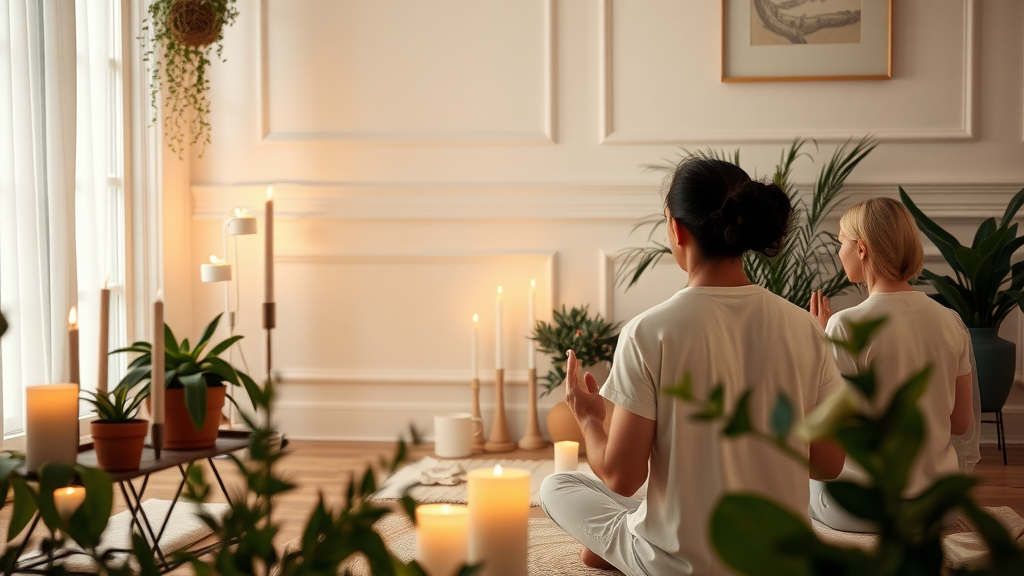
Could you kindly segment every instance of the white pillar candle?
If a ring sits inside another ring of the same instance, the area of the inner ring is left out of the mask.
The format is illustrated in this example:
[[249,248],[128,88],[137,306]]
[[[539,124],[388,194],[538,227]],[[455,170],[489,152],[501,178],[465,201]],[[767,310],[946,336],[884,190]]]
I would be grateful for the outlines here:
[[201,279],[203,283],[214,282],[223,282],[230,281],[232,276],[231,265],[227,262],[211,254],[210,259],[210,264],[201,264]]
[[86,496],[86,489],[82,486],[70,486],[68,487],[56,489],[53,493],[55,507],[59,515],[66,521],[71,517],[84,501]]
[[415,559],[428,576],[453,576],[466,563],[468,555],[468,542],[469,508],[465,506],[445,504],[427,504],[416,507],[416,546]]
[[150,388],[152,411],[151,424],[163,424],[165,420],[165,384],[164,305],[162,298],[162,291],[158,289],[156,301],[153,306],[153,338],[151,354],[151,379]]
[[97,390],[100,393],[106,394],[108,390],[108,369],[109,361],[108,357],[109,343],[109,321],[110,291],[107,287],[109,279],[109,276],[105,279],[103,287],[100,292],[100,311],[98,357]]
[[554,443],[554,472],[576,471],[578,468],[579,443],[574,441],[560,441]]
[[528,517],[530,506],[530,471],[521,469],[497,467],[472,470],[467,473],[469,516],[469,563],[483,563],[480,576],[525,576],[527,572],[527,545]]
[[274,238],[273,215],[274,208],[273,201],[273,186],[267,186],[267,199],[265,207],[265,295],[264,303],[274,302],[274,273],[273,268]]
[[67,383],[26,387],[26,467],[29,472],[36,472],[45,462],[59,462],[71,464],[76,463],[79,440],[78,407],[79,384]]
[[[535,295],[536,281],[532,279],[530,282],[530,292],[528,302],[528,333],[532,334],[536,323],[535,318]],[[532,339],[528,339],[528,361],[527,365],[528,369],[535,369],[535,341]]]
[[69,348],[69,381],[76,384],[80,384],[79,359],[79,337],[77,307],[72,305],[69,314],[69,330],[68,334]]
[[472,321],[471,356],[471,373],[473,379],[479,380],[478,346],[478,324],[479,318],[478,314],[473,314]]
[[497,289],[496,308],[495,331],[495,370],[503,369],[502,316],[502,287],[498,285]]
[[257,227],[256,218],[251,215],[247,209],[241,208],[236,208],[234,217],[229,220],[227,224],[227,233],[233,236],[242,235],[252,235],[257,233]]

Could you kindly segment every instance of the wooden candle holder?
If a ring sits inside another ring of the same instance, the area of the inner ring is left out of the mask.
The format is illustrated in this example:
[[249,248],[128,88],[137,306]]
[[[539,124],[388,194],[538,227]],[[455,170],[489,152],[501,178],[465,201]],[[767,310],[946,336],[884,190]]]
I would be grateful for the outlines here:
[[536,450],[545,448],[550,445],[541,435],[538,421],[537,400],[537,376],[535,367],[528,370],[528,417],[525,434],[518,444],[519,448],[525,450]]
[[471,446],[474,453],[484,452],[485,443],[484,434],[479,398],[480,383],[478,378],[471,379],[472,399],[472,429]]
[[496,369],[495,392],[495,410],[493,423],[489,441],[485,443],[484,449],[489,452],[508,452],[516,449],[517,444],[510,439],[504,404],[504,395],[503,391],[504,385],[504,369]]

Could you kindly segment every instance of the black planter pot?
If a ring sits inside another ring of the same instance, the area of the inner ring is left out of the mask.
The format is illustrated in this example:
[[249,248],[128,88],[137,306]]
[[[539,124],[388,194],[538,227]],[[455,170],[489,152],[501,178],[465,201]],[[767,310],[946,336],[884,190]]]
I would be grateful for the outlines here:
[[1013,385],[1016,365],[1016,344],[998,337],[998,328],[969,328],[975,358],[981,405],[981,412],[996,413],[996,420],[982,421],[997,424],[997,445],[1003,452],[1005,465],[1006,455],[1001,411]]

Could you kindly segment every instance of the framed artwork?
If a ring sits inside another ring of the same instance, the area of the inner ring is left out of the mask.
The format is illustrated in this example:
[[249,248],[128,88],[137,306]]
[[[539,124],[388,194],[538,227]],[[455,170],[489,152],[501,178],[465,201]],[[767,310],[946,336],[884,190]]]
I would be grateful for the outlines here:
[[722,82],[803,81],[883,79],[891,78],[891,0],[723,0]]

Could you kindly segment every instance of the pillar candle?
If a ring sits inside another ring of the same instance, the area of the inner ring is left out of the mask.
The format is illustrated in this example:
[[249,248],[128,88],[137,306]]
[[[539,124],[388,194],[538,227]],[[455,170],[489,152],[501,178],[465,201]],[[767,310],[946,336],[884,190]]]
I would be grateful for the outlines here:
[[79,333],[77,319],[77,306],[72,306],[69,313],[69,331],[68,335],[69,347],[69,381],[76,384],[80,384],[79,361]]
[[[528,302],[528,333],[532,334],[536,323],[535,318],[535,296],[536,280],[530,280],[530,292]],[[528,361],[527,365],[528,369],[535,369],[535,341],[529,338],[528,343]]]
[[162,291],[158,290],[156,300],[153,306],[153,338],[151,354],[151,380],[150,387],[152,411],[152,424],[163,424],[165,420],[165,382],[164,321],[164,303],[162,299]]
[[223,282],[230,281],[232,276],[231,264],[211,254],[210,259],[210,264],[201,264],[201,281],[205,283],[212,282]]
[[99,330],[98,359],[98,368],[97,391],[105,394],[108,390],[108,367],[109,361],[108,357],[109,337],[109,321],[110,291],[107,287],[109,279],[109,276],[105,279],[103,287],[100,292],[100,315]]
[[496,303],[495,336],[495,370],[503,369],[502,338],[502,287],[498,285]]
[[68,487],[56,489],[53,493],[55,507],[58,513],[65,521],[71,517],[84,501],[86,496],[86,489],[82,486],[70,486]]
[[554,472],[576,471],[578,468],[579,443],[575,441],[560,441],[554,443]]
[[527,572],[527,545],[528,517],[530,506],[530,471],[521,469],[497,467],[472,470],[467,473],[469,516],[469,563],[483,563],[481,576],[525,576]]
[[472,379],[479,380],[478,347],[478,324],[479,318],[478,314],[473,314],[472,320],[471,355],[471,369]]
[[466,564],[468,552],[468,532],[469,510],[466,506],[443,504],[427,504],[416,507],[416,546],[415,559],[428,576],[454,576],[460,567]]
[[26,467],[29,472],[36,472],[45,462],[61,462],[71,464],[76,462],[79,439],[78,408],[79,385],[74,383],[33,386],[26,387]]
[[269,303],[274,301],[273,245],[274,241],[273,214],[273,186],[267,186],[267,198],[265,210],[265,302]]

